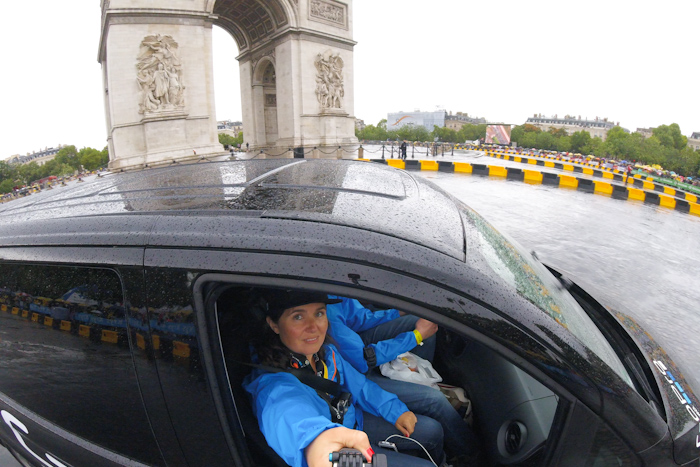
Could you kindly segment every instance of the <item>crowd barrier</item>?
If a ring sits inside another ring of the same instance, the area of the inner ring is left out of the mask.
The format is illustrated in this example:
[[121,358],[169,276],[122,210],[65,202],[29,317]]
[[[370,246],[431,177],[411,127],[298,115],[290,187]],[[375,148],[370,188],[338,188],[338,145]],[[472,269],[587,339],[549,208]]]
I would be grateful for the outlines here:
[[[550,173],[533,170],[473,163],[429,160],[373,159],[359,159],[368,162],[383,163],[396,168],[407,170],[437,171],[451,173],[458,173],[497,177],[533,184],[540,184],[561,187],[610,197],[621,200],[638,201],[694,215],[700,216],[700,206],[697,202],[697,196],[688,193],[684,194],[685,199],[681,199],[668,193],[669,187],[662,187],[663,192],[659,192],[655,186],[650,192],[649,181],[642,181],[642,188],[616,184],[606,181],[600,181],[577,177],[573,175]],[[616,181],[615,177],[604,177]],[[554,165],[550,167],[560,168]]]
[[544,155],[534,156],[523,156],[519,154],[499,151],[492,151],[488,150],[483,153],[488,156],[516,162],[553,168],[600,177],[632,185],[639,188],[658,192],[685,200],[691,202],[697,203],[698,197],[696,194],[692,193],[663,184],[657,183],[654,177],[638,174],[628,177],[624,171],[599,167],[597,163],[578,163],[566,161],[559,161],[556,157]]

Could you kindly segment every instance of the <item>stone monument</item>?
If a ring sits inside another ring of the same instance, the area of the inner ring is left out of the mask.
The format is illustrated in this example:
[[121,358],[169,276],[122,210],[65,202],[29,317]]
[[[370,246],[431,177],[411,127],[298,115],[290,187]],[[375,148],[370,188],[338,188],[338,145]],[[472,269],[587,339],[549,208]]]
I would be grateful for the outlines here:
[[103,69],[105,107],[111,170],[128,169],[167,164],[183,160],[215,157],[225,154],[217,136],[212,57],[212,27],[216,25],[231,33],[238,46],[238,56],[231,50],[231,57],[239,61],[242,110],[245,143],[250,150],[249,156],[264,157],[343,157],[357,142],[354,131],[352,0],[102,0],[102,33],[98,55]]

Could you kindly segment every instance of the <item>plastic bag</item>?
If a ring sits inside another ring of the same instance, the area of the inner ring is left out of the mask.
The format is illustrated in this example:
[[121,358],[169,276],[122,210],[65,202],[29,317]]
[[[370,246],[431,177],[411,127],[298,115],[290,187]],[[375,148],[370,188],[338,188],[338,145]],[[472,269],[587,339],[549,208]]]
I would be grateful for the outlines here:
[[401,354],[395,359],[380,366],[380,370],[383,375],[391,379],[409,382],[438,388],[437,383],[442,381],[442,377],[437,372],[429,361],[421,358],[409,352]]

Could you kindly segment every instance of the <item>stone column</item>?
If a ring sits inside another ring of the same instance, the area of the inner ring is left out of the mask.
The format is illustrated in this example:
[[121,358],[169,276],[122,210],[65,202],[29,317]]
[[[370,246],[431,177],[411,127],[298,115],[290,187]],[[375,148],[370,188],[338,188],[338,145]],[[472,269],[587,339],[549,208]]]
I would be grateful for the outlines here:
[[166,164],[186,159],[217,156],[226,154],[218,140],[214,99],[211,33],[212,17],[205,12],[172,9],[175,2],[139,0],[112,0],[103,4],[103,28],[100,46],[99,60],[102,64],[105,89],[105,107],[111,170],[127,169]]

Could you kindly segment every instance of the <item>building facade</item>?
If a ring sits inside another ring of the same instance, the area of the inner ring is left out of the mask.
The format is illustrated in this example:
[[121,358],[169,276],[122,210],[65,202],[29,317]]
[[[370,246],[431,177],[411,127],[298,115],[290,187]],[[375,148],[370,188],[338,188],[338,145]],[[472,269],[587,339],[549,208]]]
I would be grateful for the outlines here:
[[218,134],[225,134],[229,135],[233,137],[237,137],[243,130],[243,124],[239,121],[234,121],[227,120],[223,121],[217,121],[217,130]]
[[486,119],[482,118],[475,117],[471,117],[466,113],[461,112],[457,112],[453,115],[451,111],[445,118],[445,127],[457,131],[459,131],[464,125],[469,124],[475,125],[482,124],[487,124]]
[[[608,131],[614,127],[620,125],[609,121],[607,118],[599,118],[597,116],[594,120],[582,119],[580,116],[576,117],[568,115],[561,119],[556,115],[552,117],[548,117],[538,114],[527,119],[526,123],[531,124],[547,132],[550,128],[566,130],[569,135],[579,131],[587,131],[593,137],[598,137],[605,141]],[[622,129],[629,134],[628,129]]]
[[441,128],[445,126],[446,113],[445,109],[432,112],[420,112],[422,111],[389,113],[387,117],[387,131],[397,130],[406,125],[422,126],[429,131],[434,131],[434,125]]
[[48,148],[32,153],[28,153],[25,155],[13,155],[6,159],[7,164],[24,164],[34,162],[41,166],[55,158],[60,149],[64,147],[64,145],[60,145],[55,148]]
[[688,146],[697,151],[700,150],[700,132],[693,132],[691,136],[688,139]]

